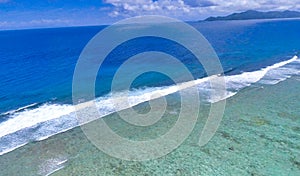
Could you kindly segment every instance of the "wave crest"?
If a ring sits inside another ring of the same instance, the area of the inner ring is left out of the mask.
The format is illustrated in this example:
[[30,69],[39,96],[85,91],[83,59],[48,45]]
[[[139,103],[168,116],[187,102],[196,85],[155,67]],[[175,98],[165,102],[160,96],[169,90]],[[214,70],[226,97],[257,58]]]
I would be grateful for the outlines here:
[[[208,102],[214,103],[232,96],[242,89],[249,86],[254,83],[267,84],[276,84],[294,75],[300,75],[300,61],[297,56],[295,56],[289,60],[272,65],[257,71],[250,72],[246,72],[236,75],[224,76],[228,94],[220,96],[211,96],[215,90],[212,90],[209,83],[210,77],[200,79],[182,83],[179,85],[147,88],[142,90],[139,89],[127,92],[112,93],[96,99],[96,104],[100,113],[100,117],[103,117],[117,111],[128,108],[153,99],[153,95],[161,94],[161,97],[177,92],[182,89],[197,85],[200,95]],[[50,104],[46,103],[33,109],[30,108],[39,105],[36,103],[11,111],[1,114],[10,117],[5,121],[0,124],[0,155],[11,151],[33,140],[43,140],[51,136],[71,129],[79,125],[75,115],[75,108],[69,104]],[[129,106],[123,106],[115,107],[113,103],[115,99],[126,96],[127,98],[128,96]],[[88,102],[80,104],[84,107],[89,104]]]

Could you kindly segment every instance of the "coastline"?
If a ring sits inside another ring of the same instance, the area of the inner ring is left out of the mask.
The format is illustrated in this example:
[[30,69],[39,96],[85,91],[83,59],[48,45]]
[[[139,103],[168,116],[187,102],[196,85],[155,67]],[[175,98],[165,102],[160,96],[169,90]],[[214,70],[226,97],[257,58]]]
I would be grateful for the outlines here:
[[[52,172],[58,170],[51,175],[68,175],[76,173],[77,175],[98,174],[115,174],[130,175],[139,173],[150,174],[180,175],[185,174],[212,175],[227,173],[229,175],[236,174],[249,175],[254,174],[269,175],[278,175],[285,174],[296,175],[300,173],[299,156],[300,151],[299,128],[299,122],[300,111],[295,107],[299,107],[300,76],[294,76],[275,85],[251,86],[246,88],[227,100],[227,106],[222,123],[213,139],[202,148],[197,145],[199,133],[203,126],[208,109],[204,104],[201,108],[201,112],[197,123],[192,133],[180,147],[166,156],[158,159],[142,162],[135,162],[123,161],[110,157],[99,150],[88,141],[79,127],[51,137],[42,141],[32,142],[0,157],[0,167],[4,174],[16,175],[20,174],[31,175],[38,173],[42,175],[48,174],[42,169],[46,163],[49,168],[53,168]],[[174,101],[177,96],[168,95],[173,104],[169,108],[169,114],[165,117],[165,121],[146,133],[141,135],[141,139],[150,135],[156,136],[157,129],[162,129],[160,125],[172,125],[178,104]],[[130,137],[133,133],[131,128],[120,128],[123,124],[113,113],[105,118],[119,133]],[[148,111],[141,103],[137,108],[143,111]],[[12,165],[6,161],[15,161]]]
[[[31,141],[40,141],[48,138],[54,135],[64,132],[81,125],[97,119],[98,115],[95,117],[89,117],[89,119],[77,119],[76,116],[75,110],[84,110],[95,103],[100,112],[100,118],[104,117],[116,112],[147,102],[152,99],[161,97],[176,93],[183,89],[195,86],[198,87],[202,103],[214,103],[233,96],[243,89],[255,83],[260,82],[264,84],[269,84],[274,85],[284,80],[297,73],[293,73],[298,67],[288,66],[293,63],[298,65],[299,59],[297,55],[289,59],[266,67],[256,71],[248,72],[243,72],[237,75],[228,75],[224,76],[227,87],[226,95],[214,96],[209,95],[211,90],[209,83],[209,81],[218,77],[214,76],[206,77],[191,81],[181,83],[175,86],[150,87],[144,90],[138,90],[126,92],[121,92],[97,98],[95,101],[91,101],[80,103],[75,106],[68,104],[44,104],[31,110],[27,110],[26,107],[20,108],[22,112],[17,111],[13,113],[11,118],[5,121],[0,124],[0,142],[5,144],[1,150],[1,155],[2,155],[26,144]],[[120,106],[114,107],[113,102],[119,99],[123,99],[124,96],[129,96],[128,98],[131,103],[127,106],[122,106],[126,103],[119,102]],[[36,132],[31,131],[37,128]],[[34,116],[34,120],[30,119]],[[13,143],[9,143],[9,141],[13,141]],[[158,93],[160,96],[156,97]]]

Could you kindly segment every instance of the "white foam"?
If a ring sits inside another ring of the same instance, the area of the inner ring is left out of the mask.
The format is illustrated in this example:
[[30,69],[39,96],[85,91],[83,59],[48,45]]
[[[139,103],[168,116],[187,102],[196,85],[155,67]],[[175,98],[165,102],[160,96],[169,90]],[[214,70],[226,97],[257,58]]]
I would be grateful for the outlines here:
[[103,97],[97,98],[95,102],[91,101],[83,103],[76,105],[76,110],[80,110],[92,106],[93,106],[95,103],[99,111],[99,116],[95,116],[83,119],[81,119],[80,124],[84,124],[97,119],[108,115],[115,112],[120,111],[151,100],[169,95],[174,93],[197,85],[203,83],[207,82],[218,77],[215,75],[212,76],[196,80],[180,83],[176,85],[159,87],[154,87],[143,89],[138,89],[131,91],[123,91],[115,93],[112,93],[108,95]]
[[[296,56],[295,55],[292,59],[278,63],[275,64],[262,69],[257,71],[249,72],[245,72],[241,74],[237,75],[226,76],[225,78],[226,82],[226,85],[228,89],[237,90],[239,90],[245,87],[249,86],[254,83],[261,81],[269,72],[273,72],[272,71],[282,67],[293,62],[298,61],[298,57]],[[279,79],[282,81],[289,77],[284,77],[284,79]],[[266,81],[265,84],[268,84]]]
[[58,167],[57,169],[55,169],[52,171],[46,174],[45,176],[49,176],[58,171],[64,168],[64,166],[62,166]]
[[[267,84],[271,84],[273,85],[283,81],[293,76],[300,75],[300,65],[298,64],[287,64],[289,65],[285,65],[285,66],[270,70],[264,77],[260,82],[260,83]],[[292,62],[295,63],[297,63],[296,62]],[[296,61],[298,62],[299,60]]]
[[15,113],[26,109],[37,105],[39,103],[35,103],[19,108],[18,109],[9,111],[2,114],[0,115],[7,115],[14,114]]
[[52,159],[48,159],[41,163],[39,167],[39,174],[43,175],[48,176],[59,170],[60,170],[65,167],[64,166],[63,164],[67,162],[69,160],[62,158],[50,158]]
[[6,153],[8,153],[16,149],[26,145],[28,143],[22,143],[24,144],[20,144],[15,146],[11,148],[8,148],[0,152],[0,156]]
[[50,137],[60,133],[62,133],[72,129],[78,125],[73,125],[75,126],[72,126],[68,128],[58,131],[49,135],[42,136],[37,138],[36,141],[41,141],[49,138]]
[[[131,107],[150,100],[168,95],[190,87],[197,86],[201,95],[205,97],[207,101],[214,103],[225,99],[235,95],[239,90],[257,82],[265,84],[274,84],[286,79],[291,75],[299,72],[300,68],[286,66],[291,63],[299,63],[299,59],[296,55],[292,59],[275,64],[257,71],[247,72],[238,75],[224,76],[227,89],[226,93],[221,95],[213,93],[219,90],[213,90],[208,82],[212,79],[220,77],[221,76],[213,76],[186,82],[177,85],[160,87],[148,88],[141,90],[126,91],[114,93],[111,93],[105,96],[97,98],[95,102],[91,101],[76,105],[76,109],[82,109],[91,106],[96,102],[101,118],[112,113],[118,111]],[[33,109],[27,110],[28,107],[37,106],[33,104],[11,112],[6,114],[8,114],[10,118],[0,124],[0,142],[3,137],[38,125],[40,129],[36,135],[30,133],[29,136],[34,136],[34,140],[43,140],[49,137],[73,128],[79,125],[75,116],[74,115],[75,108],[71,105],[63,104],[45,104]],[[15,146],[9,145],[10,148],[6,148],[1,145],[0,155],[6,153],[24,145],[24,140],[20,143],[14,143]],[[87,122],[96,119],[91,119],[86,121]],[[272,82],[270,78],[276,80]]]
[[9,119],[1,123],[0,124],[0,137],[13,133],[25,128],[31,127],[39,123],[47,121],[53,119],[58,118],[62,116],[70,113],[74,111],[74,107],[71,105],[46,104],[45,104],[37,108],[29,110],[25,110],[21,112],[18,112],[12,115],[11,115]]

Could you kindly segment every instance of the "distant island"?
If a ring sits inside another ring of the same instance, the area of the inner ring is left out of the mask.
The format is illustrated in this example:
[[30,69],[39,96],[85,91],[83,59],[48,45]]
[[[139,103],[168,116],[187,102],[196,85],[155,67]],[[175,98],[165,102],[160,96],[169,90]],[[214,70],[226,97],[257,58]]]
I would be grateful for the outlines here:
[[222,17],[221,16],[215,17],[210,17],[204,20],[205,21],[216,21],[235,20],[242,20],[259,19],[267,19],[286,18],[299,18],[300,16],[300,12],[294,11],[288,11],[290,10],[284,11],[276,11],[262,12],[253,10],[249,10],[241,13],[234,13],[230,15]]

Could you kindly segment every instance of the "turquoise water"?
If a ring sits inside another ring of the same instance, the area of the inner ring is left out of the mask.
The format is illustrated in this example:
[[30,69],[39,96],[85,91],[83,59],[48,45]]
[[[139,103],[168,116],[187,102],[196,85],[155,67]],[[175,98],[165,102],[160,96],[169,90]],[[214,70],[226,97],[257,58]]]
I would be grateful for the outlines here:
[[[167,155],[153,160],[137,162],[118,159],[104,153],[91,143],[79,127],[79,123],[72,105],[72,77],[78,57],[86,43],[99,31],[106,26],[10,31],[0,31],[0,87],[4,90],[0,92],[0,175],[93,175],[256,175],[300,175],[299,101],[300,79],[299,40],[300,20],[249,20],[251,21],[205,22],[191,23],[197,30],[201,31],[215,49],[223,67],[227,90],[225,97],[211,97],[211,87],[205,79],[206,73],[190,52],[179,44],[155,37],[146,37],[128,41],[117,47],[108,57],[98,75],[96,83],[96,104],[105,122],[120,136],[137,141],[154,139],[166,133],[177,122],[182,101],[171,79],[159,73],[144,74],[134,81],[129,92],[135,111],[145,114],[151,110],[147,97],[158,92],[164,94],[168,104],[164,115],[158,122],[148,127],[139,127],[131,125],[119,118],[115,108],[110,103],[123,97],[125,91],[110,92],[110,84],[114,74],[121,64],[130,57],[143,51],[162,51],[174,56],[189,69],[196,81],[194,82],[201,99],[198,120],[190,136],[177,148]],[[217,132],[209,143],[203,147],[198,145],[200,134],[206,121],[211,103],[219,104],[223,99],[227,99],[225,113]],[[170,72],[178,70],[170,63],[144,63],[145,65],[167,65]],[[151,101],[155,106],[163,97]],[[182,85],[190,84],[183,76]],[[191,108],[194,95],[189,95]],[[86,125],[96,125],[97,120]],[[121,112],[128,112],[127,108]],[[122,148],[125,152],[129,149]]]
[[[76,63],[83,48],[92,37],[107,26],[96,26],[94,27],[85,27],[42,29],[10,31],[0,31],[0,85],[1,89],[0,94],[0,154],[5,153],[18,146],[56,134],[79,125],[72,114],[72,78]],[[251,20],[249,21],[209,22],[195,22],[190,24],[204,35],[216,51],[220,59],[225,75],[240,75],[235,77],[229,77],[230,82],[227,86],[232,95],[265,75],[255,72],[265,67],[288,60],[299,53],[300,49],[299,33],[300,27],[300,20]],[[111,113],[105,102],[109,99],[113,99],[110,94],[110,86],[114,73],[125,60],[132,56],[145,51],[156,51],[165,52],[175,57],[189,69],[196,80],[207,76],[202,66],[188,50],[177,43],[156,37],[142,37],[125,42],[112,51],[103,64],[98,74],[96,84],[96,93],[99,103],[103,105],[103,114]],[[145,74],[137,78],[131,86],[133,95],[138,95],[142,97],[145,93],[161,89],[165,86],[173,86],[174,82],[164,75],[154,72]],[[280,80],[293,75],[297,66],[293,66],[288,70],[270,75],[268,80]],[[177,71],[176,67],[169,63],[162,64],[170,71]],[[202,89],[203,95],[208,101],[207,91],[206,86]],[[251,75],[243,75],[242,72],[252,72]],[[150,63],[159,67],[162,63]],[[186,77],[182,76],[181,81],[186,81]],[[82,78],[83,86],[86,80]],[[95,63],[92,59],[90,64]]]
[[[58,169],[53,175],[296,175],[300,174],[300,153],[299,104],[300,77],[296,76],[275,85],[252,86],[245,89],[228,99],[225,114],[217,133],[209,143],[203,147],[198,146],[199,133],[203,127],[208,111],[207,105],[203,105],[200,110],[198,122],[192,133],[182,145],[166,156],[153,160],[138,162],[121,160],[109,156],[99,150],[87,140],[79,127],[69,131],[49,138],[43,141],[31,143],[8,154],[1,156],[0,161],[2,175],[34,175],[39,174],[44,175]],[[165,128],[172,126],[179,106],[176,95],[171,95],[167,98],[173,102],[167,109],[167,112],[160,123],[144,130],[138,129],[133,133],[131,128],[118,119],[116,114],[105,117],[106,121],[114,129],[118,129],[118,133],[129,138],[134,134],[140,134],[134,140],[142,139],[146,137],[153,137],[160,133],[164,133]],[[148,111],[142,107],[148,105],[139,105],[140,111]]]

